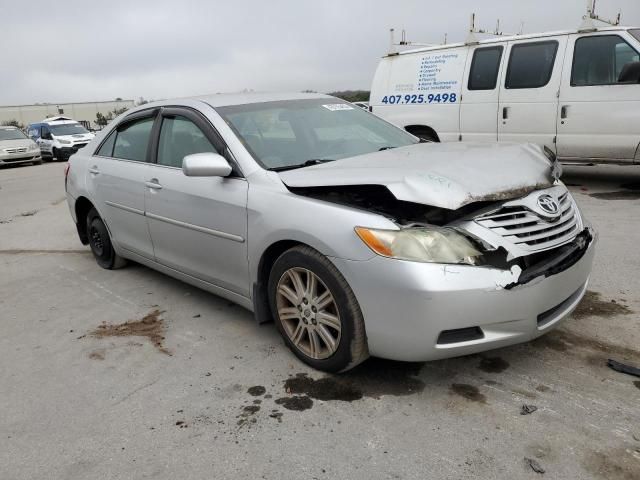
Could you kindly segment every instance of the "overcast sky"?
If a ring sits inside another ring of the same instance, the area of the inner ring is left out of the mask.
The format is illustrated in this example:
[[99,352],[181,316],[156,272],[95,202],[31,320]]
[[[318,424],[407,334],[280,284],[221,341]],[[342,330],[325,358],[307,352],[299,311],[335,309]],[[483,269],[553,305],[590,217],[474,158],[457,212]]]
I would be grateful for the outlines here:
[[[407,29],[408,40],[439,43],[447,32],[449,42],[464,40],[471,12],[476,12],[477,26],[494,29],[496,19],[500,17],[502,30],[516,32],[524,21],[524,33],[576,28],[586,7],[586,0],[313,0],[256,0],[210,1],[114,0],[99,2],[68,0],[56,2],[35,0],[19,1],[0,0],[0,19],[2,26],[0,81],[0,106],[29,103],[110,100],[117,97],[154,99],[250,89],[261,91],[296,91],[311,89],[323,92],[347,89],[368,89],[379,58],[388,50],[388,28]],[[624,25],[640,25],[640,0],[598,0],[597,11],[601,16],[613,17],[622,9]]]

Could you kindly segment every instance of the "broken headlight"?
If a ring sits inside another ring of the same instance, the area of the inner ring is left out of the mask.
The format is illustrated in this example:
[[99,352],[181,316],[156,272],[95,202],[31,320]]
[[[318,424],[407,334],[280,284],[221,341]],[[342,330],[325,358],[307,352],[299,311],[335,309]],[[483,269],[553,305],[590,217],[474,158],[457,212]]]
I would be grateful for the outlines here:
[[382,256],[404,260],[433,263],[477,265],[481,263],[482,252],[466,237],[451,228],[409,228],[401,230],[384,230],[356,227],[355,231],[364,243],[376,253]]

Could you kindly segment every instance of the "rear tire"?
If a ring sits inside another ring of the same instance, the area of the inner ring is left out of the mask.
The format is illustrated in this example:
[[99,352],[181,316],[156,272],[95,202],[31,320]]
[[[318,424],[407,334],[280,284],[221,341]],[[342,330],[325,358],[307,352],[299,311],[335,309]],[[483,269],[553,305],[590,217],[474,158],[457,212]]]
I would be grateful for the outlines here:
[[91,208],[87,215],[86,222],[86,229],[90,247],[97,262],[101,267],[109,270],[121,268],[126,265],[126,260],[119,256],[114,249],[107,228],[95,208]]
[[299,359],[316,369],[328,372],[341,372],[351,369],[368,358],[367,341],[363,317],[355,295],[338,269],[325,257],[308,246],[297,246],[283,253],[275,262],[270,273],[268,285],[268,293],[270,306],[276,324],[286,344]]

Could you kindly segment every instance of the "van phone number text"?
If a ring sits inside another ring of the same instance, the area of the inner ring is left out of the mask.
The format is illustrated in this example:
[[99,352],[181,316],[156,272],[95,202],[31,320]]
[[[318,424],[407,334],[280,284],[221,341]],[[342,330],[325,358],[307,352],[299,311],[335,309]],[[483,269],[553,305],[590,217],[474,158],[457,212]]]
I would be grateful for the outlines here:
[[457,101],[457,97],[456,93],[444,93],[442,94],[431,94],[425,95],[421,94],[415,95],[392,95],[384,96],[381,101],[382,104],[415,104],[438,103],[454,103]]

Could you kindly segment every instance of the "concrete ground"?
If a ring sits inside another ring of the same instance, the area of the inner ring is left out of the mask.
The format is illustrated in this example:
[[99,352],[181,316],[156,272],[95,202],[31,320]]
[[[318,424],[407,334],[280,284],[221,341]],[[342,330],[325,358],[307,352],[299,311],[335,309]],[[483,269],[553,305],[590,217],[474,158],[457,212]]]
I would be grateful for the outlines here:
[[[372,360],[343,376],[327,376],[303,366],[284,346],[272,324],[258,326],[248,312],[221,299],[136,264],[115,272],[101,269],[78,240],[64,200],[63,163],[0,169],[0,479],[189,479],[193,478],[284,479],[467,479],[640,479],[640,379],[614,371],[606,367],[608,357],[640,367],[640,251],[640,167],[586,166],[565,168],[565,177],[584,213],[601,234],[590,292],[578,311],[558,330],[534,342],[467,357],[421,364],[408,364]],[[520,415],[524,404],[538,407],[532,414]],[[128,320],[145,321],[117,327]]]

